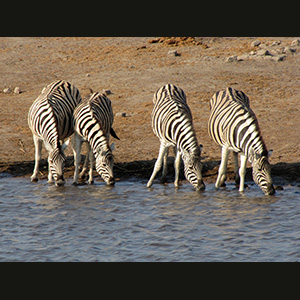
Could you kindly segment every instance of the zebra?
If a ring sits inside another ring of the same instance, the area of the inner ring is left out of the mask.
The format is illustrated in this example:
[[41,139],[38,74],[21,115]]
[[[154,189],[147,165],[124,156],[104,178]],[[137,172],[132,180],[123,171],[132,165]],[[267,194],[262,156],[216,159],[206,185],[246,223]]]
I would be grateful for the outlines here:
[[173,146],[175,150],[176,156],[174,163],[175,173],[175,178],[174,183],[175,187],[179,187],[179,174],[180,160],[182,156],[184,164],[184,170],[185,176],[192,185],[198,190],[204,190],[205,186],[202,177],[202,170],[203,166],[200,160],[201,150],[201,145],[199,146],[193,126],[192,115],[189,107],[186,102],[186,95],[182,89],[172,84],[167,84],[162,87],[154,94],[153,101],[154,105],[151,117],[152,119],[152,128],[155,135],[159,138],[160,142],[159,154],[152,174],[146,186],[150,188],[156,175],[161,168],[163,161],[162,181],[165,181],[167,170],[167,159],[169,147]]
[[89,184],[93,184],[93,172],[94,158],[96,158],[96,170],[108,185],[114,185],[115,181],[113,171],[113,159],[112,152],[114,149],[114,143],[109,147],[109,139],[111,135],[117,139],[119,139],[112,127],[114,117],[111,102],[105,94],[91,91],[92,93],[87,96],[76,108],[73,115],[75,132],[71,140],[74,156],[75,171],[74,172],[74,180],[73,184],[77,184],[79,176],[79,166],[81,159],[81,148],[83,142],[87,142],[88,151],[80,177],[84,175],[87,170],[88,162],[90,159],[89,181],[88,179]]
[[48,151],[48,182],[53,184],[53,177],[56,185],[60,185],[64,184],[63,171],[66,158],[64,152],[67,144],[60,145],[60,142],[72,135],[74,131],[72,119],[73,112],[77,104],[81,103],[81,96],[79,90],[72,84],[66,81],[58,80],[43,88],[42,92],[33,103],[30,108],[28,114],[28,124],[33,134],[33,138],[35,147],[35,164],[33,174],[30,180],[34,182],[38,181],[39,166],[41,158],[42,142]]
[[[268,159],[271,154],[272,150],[268,151],[261,135],[256,116],[250,107],[250,103],[249,99],[244,92],[229,87],[214,94],[210,101],[210,107],[211,111],[208,123],[208,129],[210,137],[219,145],[222,147],[221,161],[215,186],[217,189],[224,184],[226,177],[226,171],[229,152],[233,150],[234,158],[234,167],[235,179],[237,186],[239,183],[239,191],[243,192],[246,170],[247,159],[252,165],[253,180],[262,190],[267,195],[273,195],[275,192],[272,182],[271,175],[271,168]],[[240,154],[240,169],[238,166],[238,154]]]

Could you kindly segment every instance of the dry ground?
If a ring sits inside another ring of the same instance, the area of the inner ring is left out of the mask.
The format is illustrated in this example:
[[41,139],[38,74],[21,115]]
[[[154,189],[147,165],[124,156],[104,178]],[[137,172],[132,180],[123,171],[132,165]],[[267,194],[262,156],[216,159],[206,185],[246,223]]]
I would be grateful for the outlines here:
[[[113,94],[108,96],[112,101],[114,113],[126,112],[126,117],[115,116],[114,128],[121,140],[116,142],[115,159],[117,176],[149,176],[158,153],[159,143],[151,128],[152,97],[154,92],[164,84],[171,83],[179,86],[186,92],[188,104],[192,110],[198,141],[204,145],[205,174],[208,180],[214,180],[220,158],[220,148],[208,137],[207,124],[209,113],[209,100],[215,92],[228,86],[243,90],[249,96],[251,105],[258,118],[263,137],[268,147],[274,150],[270,161],[273,166],[273,175],[293,181],[300,181],[300,112],[299,108],[300,90],[300,47],[282,61],[278,62],[269,60],[226,62],[228,56],[249,53],[253,48],[250,43],[256,39],[269,46],[273,41],[281,40],[282,47],[289,46],[294,37],[229,38],[213,37],[191,39],[181,43],[153,43],[154,37],[102,37],[97,38],[65,37],[11,37],[0,38],[0,172],[7,172],[21,176],[29,176],[33,169],[34,147],[31,132],[27,124],[27,113],[31,104],[39,94],[44,86],[57,79],[64,79],[76,85],[84,97],[91,87],[94,91],[111,90]],[[3,89],[10,87],[13,91],[16,86],[20,87],[21,94],[4,93]],[[72,151],[68,148],[69,166],[72,164]],[[180,55],[176,56],[167,53],[171,50],[176,50]],[[42,171],[46,176],[46,164]],[[71,176],[72,168],[70,168],[67,176]],[[43,158],[48,157],[44,149]]]

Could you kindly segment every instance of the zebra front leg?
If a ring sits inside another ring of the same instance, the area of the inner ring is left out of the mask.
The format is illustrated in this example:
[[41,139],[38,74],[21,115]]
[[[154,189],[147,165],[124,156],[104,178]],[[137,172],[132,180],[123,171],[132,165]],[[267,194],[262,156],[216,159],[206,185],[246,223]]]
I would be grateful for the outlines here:
[[48,182],[49,184],[53,184],[54,183],[53,178],[52,172],[50,166],[49,155],[48,158]]
[[79,167],[81,160],[81,152],[82,142],[80,137],[76,132],[71,139],[72,146],[74,157],[74,167],[75,167],[74,171],[74,175],[73,184],[77,186],[79,174]]
[[166,180],[167,172],[167,161],[169,150],[169,148],[167,148],[167,150],[163,158],[163,166],[162,177],[161,182],[164,183],[168,180]]
[[85,177],[85,175],[88,169],[89,159],[89,153],[91,148],[90,147],[89,143],[87,143],[87,152],[83,166],[83,168],[80,174],[79,173],[79,178],[82,179],[86,178]]
[[241,153],[240,156],[240,167],[239,172],[240,180],[239,191],[242,192],[244,191],[245,183],[244,185],[246,172],[247,156],[245,154]]
[[175,187],[179,187],[179,173],[180,169],[181,155],[177,148],[175,148],[176,155],[174,163],[175,175],[174,183]]
[[238,153],[237,152],[233,152],[234,164],[234,170],[235,180],[236,186],[239,186],[240,182],[239,171],[238,156]]
[[227,147],[222,147],[221,162],[219,169],[218,174],[217,180],[215,186],[217,190],[219,187],[224,185],[226,179],[226,175],[227,163],[228,159],[229,151]]
[[148,188],[152,186],[154,178],[161,168],[163,159],[167,150],[168,150],[168,146],[167,148],[162,142],[160,145],[160,147],[159,154],[156,162],[154,168],[153,172],[147,184],[147,186]]
[[93,176],[94,159],[93,149],[92,151],[91,147],[89,147],[89,152],[87,154],[89,157],[90,162],[89,177],[88,182],[89,184],[93,184],[94,183]]
[[41,156],[42,144],[42,140],[40,139],[35,135],[33,135],[33,137],[35,148],[35,164],[33,173],[31,177],[31,181],[34,182],[38,181],[39,163],[40,165]]

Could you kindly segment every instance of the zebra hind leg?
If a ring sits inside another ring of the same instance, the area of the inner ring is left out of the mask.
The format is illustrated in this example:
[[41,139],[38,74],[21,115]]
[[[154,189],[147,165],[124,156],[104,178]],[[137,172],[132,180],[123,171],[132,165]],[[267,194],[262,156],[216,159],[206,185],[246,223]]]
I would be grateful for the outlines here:
[[167,165],[167,161],[169,150],[169,148],[167,148],[167,152],[166,150],[164,157],[163,158],[163,168],[161,181],[162,183],[166,183],[167,182],[166,175],[167,177],[167,173],[168,169],[167,171],[168,166]]
[[244,188],[248,188],[248,185],[244,183],[244,181],[246,173],[246,167],[247,157],[243,157],[245,156],[242,154],[241,155],[241,165],[239,170],[238,157],[238,153],[234,152],[233,151],[234,159],[234,170],[236,187],[239,188],[240,191],[244,191],[243,190],[241,187],[241,177],[243,177],[243,182],[242,184]]

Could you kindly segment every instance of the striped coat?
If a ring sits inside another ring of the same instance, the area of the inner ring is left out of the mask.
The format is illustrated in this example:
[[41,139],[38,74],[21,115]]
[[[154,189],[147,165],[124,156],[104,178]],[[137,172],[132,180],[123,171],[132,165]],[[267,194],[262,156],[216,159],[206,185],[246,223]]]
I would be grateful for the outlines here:
[[171,84],[166,84],[155,93],[153,99],[154,106],[151,117],[152,117],[152,127],[154,134],[160,139],[160,146],[159,155],[157,160],[151,177],[148,182],[147,186],[150,187],[157,173],[160,169],[163,161],[163,181],[165,180],[167,168],[166,162],[168,154],[168,150],[171,146],[175,147],[176,154],[175,165],[175,179],[174,183],[177,188],[178,187],[180,159],[182,157],[184,164],[184,168],[185,176],[196,189],[204,189],[205,187],[202,178],[202,164],[200,160],[201,148],[199,147],[195,132],[193,125],[192,114],[186,102],[186,96],[183,90]]
[[[226,177],[226,170],[229,151],[233,151],[234,155],[236,181],[239,185],[240,192],[244,190],[244,181],[246,169],[246,165],[247,159],[252,164],[253,170],[253,179],[261,188],[265,194],[274,194],[274,189],[272,183],[270,166],[268,160],[269,153],[261,135],[256,116],[250,107],[250,102],[246,94],[242,92],[229,87],[214,94],[210,101],[211,111],[208,124],[209,135],[216,143],[222,147],[222,159],[216,184],[216,188],[224,184]],[[241,165],[238,172],[238,153],[241,157]]]
[[88,153],[81,176],[82,177],[87,170],[88,160],[89,158],[90,162],[89,184],[93,182],[93,176],[92,174],[93,170],[94,156],[96,159],[96,169],[97,171],[108,185],[111,185],[115,183],[113,172],[113,159],[112,152],[114,145],[109,146],[110,133],[111,134],[118,139],[112,127],[114,117],[111,102],[107,96],[101,93],[96,92],[91,94],[82,101],[74,111],[74,120],[75,134],[72,141],[75,159],[75,163],[74,184],[77,184],[79,175],[78,173],[78,169],[81,158],[81,146],[85,140],[88,144]]
[[39,169],[39,165],[41,157],[41,152],[42,142],[44,142],[45,146],[49,153],[48,159],[49,169],[48,181],[51,182],[53,177],[57,185],[63,184],[63,169],[65,157],[60,142],[67,138],[74,133],[74,128],[72,119],[74,109],[81,101],[81,96],[77,88],[70,83],[62,80],[58,80],[45,87],[29,109],[28,116],[28,123],[33,135],[35,147],[35,165],[33,174],[31,178],[32,181],[38,181],[37,177]]

